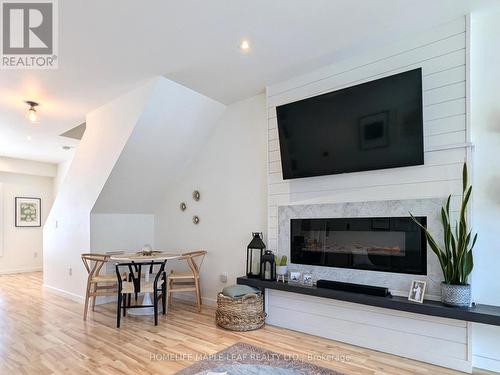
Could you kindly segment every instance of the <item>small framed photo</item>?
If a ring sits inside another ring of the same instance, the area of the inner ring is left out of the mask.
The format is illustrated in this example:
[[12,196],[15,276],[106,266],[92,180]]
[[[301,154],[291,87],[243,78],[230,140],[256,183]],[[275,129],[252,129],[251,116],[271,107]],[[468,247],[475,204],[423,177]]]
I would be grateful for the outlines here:
[[288,282],[291,283],[300,283],[301,279],[301,272],[299,271],[290,271],[288,277]]
[[419,303],[423,303],[426,286],[426,281],[415,280],[413,282],[412,280],[411,288],[410,288],[408,300]]
[[41,198],[15,197],[15,227],[41,227]]
[[313,286],[313,275],[309,273],[304,273],[302,279],[302,284],[306,286]]

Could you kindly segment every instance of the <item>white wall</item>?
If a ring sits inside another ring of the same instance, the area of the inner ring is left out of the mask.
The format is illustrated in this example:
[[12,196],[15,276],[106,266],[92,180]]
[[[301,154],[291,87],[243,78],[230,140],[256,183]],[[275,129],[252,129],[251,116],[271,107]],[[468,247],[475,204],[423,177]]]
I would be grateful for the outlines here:
[[44,230],[44,283],[47,288],[81,301],[85,289],[86,275],[80,259],[80,254],[91,250],[91,213],[131,213],[152,214],[176,173],[183,170],[185,159],[191,158],[203,143],[203,136],[207,134],[224,109],[223,105],[215,101],[163,77],[159,77],[137,89],[111,102],[87,115],[86,130],[57,195],[55,203]]
[[[498,270],[500,263],[500,240],[497,233],[500,221],[500,150],[500,51],[500,13],[472,17],[471,23],[471,70],[471,135],[475,147],[473,159],[473,211],[474,229],[479,232],[479,239],[474,251],[473,292],[477,303],[500,305],[500,280],[498,276]],[[474,325],[473,336],[473,351],[475,365],[500,372],[500,327]]]
[[71,157],[67,160],[62,162],[57,165],[57,170],[56,175],[54,178],[54,184],[53,188],[54,194],[54,199],[55,199],[63,182],[71,165],[72,160],[74,156],[75,155],[71,155]]
[[44,264],[44,286],[50,290],[63,294],[73,299],[81,301],[85,292],[86,272],[81,262],[80,254],[90,250],[90,213],[110,173],[140,116],[156,82],[152,81],[131,92],[120,97],[88,114],[86,120],[86,131],[77,149],[69,170],[61,185],[43,232]]
[[4,253],[4,222],[5,224],[4,215],[4,211],[3,184],[0,183],[0,257],[2,257]]
[[162,78],[157,83],[147,104],[98,198],[91,212],[106,213],[153,213],[157,206],[157,200],[164,196],[165,191],[182,172],[199,150],[224,110],[225,106],[203,95],[172,81]]
[[[265,99],[264,95],[259,95],[228,106],[214,131],[205,141],[204,146],[197,150],[195,158],[182,175],[166,192],[166,197],[156,215],[155,244],[157,248],[178,251],[186,251],[199,248],[207,250],[208,254],[203,264],[201,275],[203,289],[202,293],[205,303],[214,302],[218,292],[226,285],[219,282],[219,275],[223,272],[228,272],[228,284],[234,283],[236,277],[245,274],[246,247],[250,241],[252,231],[266,231],[266,140]],[[201,191],[201,198],[199,202],[192,201],[191,194],[194,189]],[[183,212],[178,208],[181,201],[187,202],[187,210]],[[200,223],[196,226],[192,222],[193,215],[200,216]]]
[[146,243],[154,247],[154,231],[155,219],[153,214],[99,214],[93,213],[90,220],[91,232],[91,237],[90,242],[91,252],[103,253],[111,251],[124,251],[133,252],[140,251]]
[[0,157],[0,273],[9,273],[41,270],[43,261],[42,242],[42,227],[25,228],[17,228],[14,223],[15,209],[15,198],[20,196],[42,198],[42,226],[44,223],[52,205],[53,197],[53,177],[55,173],[55,165],[18,159]]
[[32,175],[36,176],[55,177],[57,172],[57,167],[55,164],[39,162],[30,160],[20,159],[0,156],[0,172],[4,172],[11,173]]

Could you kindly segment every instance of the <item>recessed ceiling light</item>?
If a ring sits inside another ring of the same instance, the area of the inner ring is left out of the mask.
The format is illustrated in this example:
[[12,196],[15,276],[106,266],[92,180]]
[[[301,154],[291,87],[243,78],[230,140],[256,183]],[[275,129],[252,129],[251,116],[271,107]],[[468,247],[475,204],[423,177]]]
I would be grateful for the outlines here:
[[28,136],[26,137],[28,141],[31,141],[32,139],[32,137],[30,136]]
[[241,51],[248,51],[250,48],[250,44],[248,40],[244,39],[245,40],[242,40],[239,47]]

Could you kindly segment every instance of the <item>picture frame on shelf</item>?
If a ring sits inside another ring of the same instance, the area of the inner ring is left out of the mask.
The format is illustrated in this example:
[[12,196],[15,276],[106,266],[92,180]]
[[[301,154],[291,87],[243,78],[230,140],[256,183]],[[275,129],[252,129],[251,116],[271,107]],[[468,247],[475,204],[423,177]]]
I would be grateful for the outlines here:
[[410,289],[408,299],[410,301],[419,303],[423,303],[426,287],[426,283],[425,281],[417,280],[413,280]]
[[15,197],[15,227],[41,227],[41,198],[25,197]]
[[299,271],[291,270],[293,271],[289,271],[288,279],[288,283],[297,284],[298,284],[302,281],[301,280],[302,273]]
[[304,273],[302,277],[302,284],[305,286],[313,286],[313,275],[310,273]]

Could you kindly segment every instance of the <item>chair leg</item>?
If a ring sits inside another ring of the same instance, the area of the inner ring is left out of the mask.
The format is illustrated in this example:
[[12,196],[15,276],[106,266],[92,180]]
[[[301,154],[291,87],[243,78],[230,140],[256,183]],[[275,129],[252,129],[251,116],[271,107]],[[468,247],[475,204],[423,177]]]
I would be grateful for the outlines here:
[[153,297],[154,313],[154,325],[157,326],[158,324],[158,293],[156,289],[155,289],[153,293]]
[[195,284],[196,292],[195,290],[196,296],[196,301],[198,312],[201,312],[201,299],[200,290],[199,281],[196,277],[195,279]]
[[117,310],[117,328],[120,328],[121,309],[122,300],[122,296],[121,292],[118,293]]
[[170,306],[172,305],[173,283],[173,279],[169,279],[168,282],[168,292],[167,290],[168,296],[168,305]]
[[[135,292],[136,288],[135,282],[134,284],[134,291],[135,301],[137,305],[138,298],[138,294],[139,293]],[[134,281],[132,277],[132,274],[129,274],[129,278],[128,280],[129,282]],[[130,297],[131,299],[131,296]]]
[[85,322],[87,318],[88,308],[90,289],[91,285],[89,280],[87,283],[87,284],[85,300],[84,311],[83,319]]
[[162,284],[162,296],[161,294],[162,302],[162,312],[164,316],[166,313],[166,309],[167,295],[166,291],[167,291],[166,285],[166,281],[165,280]]
[[[96,297],[95,295],[93,296],[92,297],[92,311],[95,311],[95,307]],[[99,284],[95,283],[93,285],[93,294],[96,294],[98,289],[98,285]]]
[[127,303],[128,294],[124,294],[123,303],[123,317],[126,317],[126,313]]
[[201,284],[199,279],[197,279],[198,281],[198,294],[200,307],[202,304],[202,299],[201,288]]

